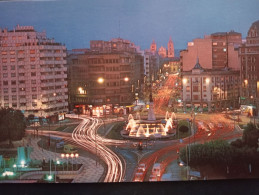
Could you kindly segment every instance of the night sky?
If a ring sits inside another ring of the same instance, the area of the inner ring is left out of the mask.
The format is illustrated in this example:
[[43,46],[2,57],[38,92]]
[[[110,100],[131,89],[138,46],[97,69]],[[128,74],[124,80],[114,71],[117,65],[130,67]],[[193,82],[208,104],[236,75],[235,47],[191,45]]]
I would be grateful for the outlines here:
[[0,28],[6,28],[11,29],[18,24],[23,25],[33,25],[37,31],[46,30],[48,38],[54,38],[58,42],[64,43],[68,49],[79,48],[88,48],[91,40],[109,40],[113,38],[119,37],[130,40],[143,49],[149,48],[153,38],[156,42],[158,47],[162,46],[166,46],[170,36],[171,36],[176,49],[185,49],[188,42],[198,37],[202,38],[206,35],[216,32],[224,32],[232,30],[242,33],[244,39],[252,23],[259,19],[259,0],[217,0],[213,1],[205,0],[61,0],[51,1],[43,0],[25,1],[21,0],[5,1],[0,1]]

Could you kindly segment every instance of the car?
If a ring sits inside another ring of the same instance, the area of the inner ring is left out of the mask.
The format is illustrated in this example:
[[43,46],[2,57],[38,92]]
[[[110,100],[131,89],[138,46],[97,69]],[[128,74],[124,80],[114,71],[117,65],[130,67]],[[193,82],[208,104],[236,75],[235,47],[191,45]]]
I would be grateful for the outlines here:
[[143,181],[143,172],[136,172],[134,180],[135,182],[139,182]]
[[182,161],[180,159],[179,164],[179,166],[186,166],[186,164]]
[[158,181],[157,175],[152,175],[154,174],[150,175],[149,181]]
[[158,178],[161,174],[161,164],[159,163],[155,163],[152,169],[152,174],[158,176]]
[[213,123],[209,123],[208,125],[211,130],[214,130],[215,127]]
[[224,127],[222,123],[218,123],[217,127],[218,125],[218,128],[223,129]]
[[198,180],[198,178],[193,176],[192,177],[191,175],[190,180]]
[[138,170],[144,172],[146,169],[146,165],[144,163],[141,163],[140,165],[139,163]]

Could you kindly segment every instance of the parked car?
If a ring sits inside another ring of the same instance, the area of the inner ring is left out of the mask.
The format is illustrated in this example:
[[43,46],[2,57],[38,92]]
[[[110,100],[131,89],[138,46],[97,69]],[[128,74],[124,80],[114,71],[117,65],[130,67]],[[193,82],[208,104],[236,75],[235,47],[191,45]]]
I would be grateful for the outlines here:
[[143,179],[143,172],[136,172],[134,180],[136,182],[141,182]]
[[157,176],[160,177],[161,173],[161,164],[159,163],[155,163],[152,169],[152,174]]
[[146,165],[144,163],[141,163],[140,165],[139,163],[138,170],[144,172],[146,169]]
[[152,175],[154,174],[150,175],[149,181],[158,181],[157,175]]

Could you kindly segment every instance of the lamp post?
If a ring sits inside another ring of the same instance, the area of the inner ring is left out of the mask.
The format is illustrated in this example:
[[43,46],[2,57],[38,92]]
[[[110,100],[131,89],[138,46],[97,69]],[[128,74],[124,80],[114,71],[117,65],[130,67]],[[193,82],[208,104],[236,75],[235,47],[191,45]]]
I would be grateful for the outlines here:
[[68,170],[68,162],[69,154],[66,154],[67,162],[67,172]]
[[72,172],[73,170],[73,161],[74,155],[73,152],[70,156],[72,159]]
[[62,162],[63,168],[63,172],[64,170],[64,164],[63,159],[65,158],[65,154],[61,154]]
[[[77,154],[76,152],[75,157],[77,159],[79,156],[78,152]],[[78,161],[76,160],[76,169],[77,171],[77,167]]]

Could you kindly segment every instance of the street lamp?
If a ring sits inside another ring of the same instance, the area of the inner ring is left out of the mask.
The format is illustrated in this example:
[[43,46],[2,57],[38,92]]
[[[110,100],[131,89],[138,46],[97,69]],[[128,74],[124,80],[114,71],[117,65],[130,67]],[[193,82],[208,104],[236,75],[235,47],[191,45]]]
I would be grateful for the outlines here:
[[104,79],[101,77],[100,76],[97,80],[98,83],[100,84],[104,83]]
[[66,154],[67,162],[67,172],[68,170],[68,162],[69,154]]
[[[61,154],[61,158],[64,159],[65,158],[65,154]],[[64,170],[64,162],[62,163],[63,167],[63,172]]]
[[73,162],[74,154],[73,153],[70,155],[72,159],[72,172],[73,170]]
[[[79,157],[79,154],[77,153],[76,152],[75,157],[77,159]],[[78,164],[77,160],[76,161],[76,171],[77,169],[77,164]]]

